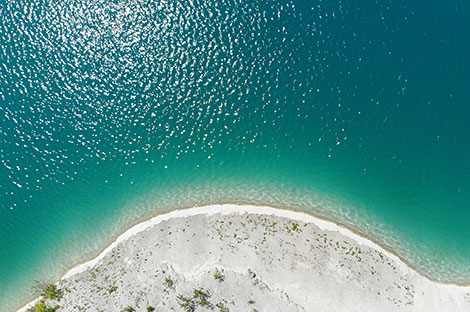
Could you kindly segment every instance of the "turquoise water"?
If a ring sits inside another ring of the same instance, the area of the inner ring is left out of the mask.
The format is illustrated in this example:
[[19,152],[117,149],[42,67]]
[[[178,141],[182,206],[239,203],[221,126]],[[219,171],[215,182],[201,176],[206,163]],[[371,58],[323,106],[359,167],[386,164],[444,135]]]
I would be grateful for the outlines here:
[[128,226],[164,211],[197,205],[230,202],[264,204],[306,211],[345,224],[391,249],[424,274],[441,282],[470,283],[470,58],[470,3],[466,1],[329,1],[263,1],[37,0],[4,0],[0,2],[0,231],[0,305],[9,311],[30,299],[33,280],[53,281],[74,264],[94,256]]

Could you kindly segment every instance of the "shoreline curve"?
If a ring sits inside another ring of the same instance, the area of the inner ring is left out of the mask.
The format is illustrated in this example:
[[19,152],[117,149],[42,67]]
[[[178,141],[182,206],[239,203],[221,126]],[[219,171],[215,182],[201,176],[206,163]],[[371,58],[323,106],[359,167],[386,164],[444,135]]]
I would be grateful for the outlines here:
[[[269,215],[314,224],[322,230],[336,232],[349,238],[356,242],[357,244],[367,246],[385,255],[395,262],[396,266],[404,273],[411,270],[429,282],[435,284],[454,290],[459,290],[464,289],[470,291],[470,284],[445,283],[434,280],[421,272],[406,262],[392,251],[383,247],[369,238],[361,235],[348,227],[336,222],[315,216],[303,211],[294,211],[287,208],[276,208],[268,206],[255,205],[221,204],[198,206],[174,210],[157,215],[145,221],[133,225],[122,233],[110,244],[94,258],[75,265],[64,274],[57,280],[56,285],[60,281],[81,273],[99,264],[101,260],[119,244],[152,227],[166,221],[176,218],[190,217],[200,215],[204,215],[208,217],[219,214],[223,216],[230,215],[252,214],[257,215]],[[16,311],[19,312],[25,312],[37,303],[40,298],[35,298]]]

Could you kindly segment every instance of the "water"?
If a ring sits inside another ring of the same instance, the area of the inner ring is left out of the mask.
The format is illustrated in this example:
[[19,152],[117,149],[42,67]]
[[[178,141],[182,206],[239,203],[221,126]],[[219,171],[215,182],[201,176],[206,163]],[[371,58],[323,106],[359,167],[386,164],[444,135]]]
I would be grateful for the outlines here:
[[33,280],[51,281],[77,262],[93,257],[124,229],[159,212],[196,205],[229,202],[265,204],[302,210],[343,223],[395,251],[405,260],[436,281],[470,283],[470,105],[470,32],[469,1],[355,1],[204,1],[4,0],[0,1],[0,269],[0,304],[9,311],[30,298]]

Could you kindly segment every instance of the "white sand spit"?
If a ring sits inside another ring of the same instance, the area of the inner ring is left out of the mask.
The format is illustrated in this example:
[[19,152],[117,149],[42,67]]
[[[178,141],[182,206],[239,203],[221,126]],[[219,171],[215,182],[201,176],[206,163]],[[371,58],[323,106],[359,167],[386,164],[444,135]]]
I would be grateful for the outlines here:
[[[60,311],[123,311],[148,311],[152,307],[157,311],[379,311],[470,312],[470,287],[440,284],[423,277],[395,256],[369,240],[333,223],[302,213],[266,207],[230,205],[214,205],[175,211],[152,218],[129,229],[96,258],[70,270],[56,285],[65,292],[60,301],[45,300],[49,306],[61,305]],[[36,303],[32,302],[18,311],[25,311]]]

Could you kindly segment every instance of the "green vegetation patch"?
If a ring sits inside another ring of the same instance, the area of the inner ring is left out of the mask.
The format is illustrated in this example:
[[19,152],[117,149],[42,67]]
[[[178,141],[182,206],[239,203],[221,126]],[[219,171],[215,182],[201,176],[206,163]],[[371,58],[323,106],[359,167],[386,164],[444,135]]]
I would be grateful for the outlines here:
[[118,288],[117,286],[112,286],[108,291],[109,295],[110,294],[116,291]]
[[216,272],[214,274],[214,279],[220,282],[223,282],[225,278],[225,275],[221,274],[223,273],[217,269],[216,268]]
[[191,312],[195,311],[198,306],[213,309],[213,305],[209,300],[209,299],[211,295],[208,291],[201,288],[197,289],[193,289],[193,296],[191,297],[187,297],[180,295],[177,298],[179,302],[179,305],[187,312]]
[[63,290],[59,289],[56,285],[52,284],[44,284],[37,281],[35,283],[34,289],[35,287],[36,292],[39,292],[39,295],[47,299],[58,300],[60,300],[63,296]]
[[163,285],[165,286],[165,290],[172,289],[173,291],[175,284],[174,286],[175,282],[170,278],[172,277],[166,277],[164,282]]
[[58,306],[52,307],[48,307],[44,301],[45,300],[41,300],[33,307],[27,310],[29,312],[53,312],[57,311],[60,307]]

